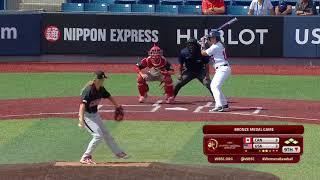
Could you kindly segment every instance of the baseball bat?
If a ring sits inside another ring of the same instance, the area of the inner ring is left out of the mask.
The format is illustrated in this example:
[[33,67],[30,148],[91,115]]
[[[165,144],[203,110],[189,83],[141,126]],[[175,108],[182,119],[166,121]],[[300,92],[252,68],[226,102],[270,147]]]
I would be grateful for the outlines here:
[[220,30],[227,26],[232,24],[236,22],[238,19],[235,17],[233,18],[220,26],[217,30]]
[[[236,22],[237,21],[239,20],[235,17],[231,19],[230,20],[223,24],[219,27],[217,29],[218,31],[221,30],[227,26],[232,24]],[[204,35],[202,38],[205,37]],[[215,29],[214,27],[213,29]]]

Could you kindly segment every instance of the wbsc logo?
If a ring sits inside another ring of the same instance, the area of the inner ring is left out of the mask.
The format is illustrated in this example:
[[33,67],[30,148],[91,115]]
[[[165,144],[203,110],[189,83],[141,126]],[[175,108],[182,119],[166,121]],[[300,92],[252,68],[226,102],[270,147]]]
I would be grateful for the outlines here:
[[55,42],[59,40],[61,36],[61,33],[59,29],[55,26],[49,26],[47,27],[46,28],[44,33],[44,37],[45,37],[47,41],[51,42]]

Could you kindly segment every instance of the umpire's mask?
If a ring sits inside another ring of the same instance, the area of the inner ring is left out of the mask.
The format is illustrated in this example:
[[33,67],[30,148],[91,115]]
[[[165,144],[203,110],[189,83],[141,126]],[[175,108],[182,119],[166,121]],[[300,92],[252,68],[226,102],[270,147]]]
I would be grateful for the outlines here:
[[198,42],[195,38],[191,38],[187,41],[186,46],[188,49],[192,57],[193,57],[197,56],[200,51],[201,54],[201,48]]

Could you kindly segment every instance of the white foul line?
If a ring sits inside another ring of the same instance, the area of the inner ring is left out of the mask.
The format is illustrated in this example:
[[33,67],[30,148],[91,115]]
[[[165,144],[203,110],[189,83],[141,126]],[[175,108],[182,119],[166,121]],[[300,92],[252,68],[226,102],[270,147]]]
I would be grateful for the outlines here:
[[199,106],[192,112],[197,113],[198,113],[205,107],[209,107],[214,103],[212,102],[208,102],[207,104],[203,106]]
[[208,113],[215,114],[213,113],[220,114],[229,114],[238,115],[247,116],[264,117],[274,118],[283,119],[292,119],[296,120],[311,121],[319,121],[320,123],[320,119],[307,118],[293,117],[287,116],[283,116],[267,115],[257,114],[249,113],[251,114],[246,113],[242,113],[230,112],[198,112],[201,113]]
[[159,100],[151,106],[155,107],[149,112],[155,112],[161,108],[160,102],[161,104],[162,102],[162,100]]
[[256,110],[251,114],[259,114],[260,112],[263,108],[261,107],[257,107]]

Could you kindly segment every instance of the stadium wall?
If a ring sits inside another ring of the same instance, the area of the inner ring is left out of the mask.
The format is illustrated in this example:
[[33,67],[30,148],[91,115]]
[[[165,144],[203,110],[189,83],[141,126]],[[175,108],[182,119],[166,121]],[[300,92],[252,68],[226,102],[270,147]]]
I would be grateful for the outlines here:
[[[16,27],[18,35],[16,39],[1,39],[9,35],[3,35],[1,28],[0,34],[0,55],[69,54],[88,54],[114,56],[140,56],[145,55],[147,51],[153,43],[158,43],[164,50],[166,56],[175,57],[188,38],[192,36],[199,38],[208,32],[208,29],[217,27],[226,21],[231,18],[227,16],[181,16],[125,14],[106,14],[45,13],[41,14],[16,14],[14,15],[0,14],[0,28],[7,27]],[[240,16],[238,22],[224,29],[222,38],[227,46],[228,52],[228,56],[235,57],[320,57],[320,29],[319,24],[320,20],[320,16],[310,17],[300,17],[294,16],[270,17]]]

